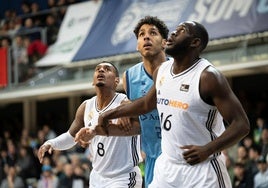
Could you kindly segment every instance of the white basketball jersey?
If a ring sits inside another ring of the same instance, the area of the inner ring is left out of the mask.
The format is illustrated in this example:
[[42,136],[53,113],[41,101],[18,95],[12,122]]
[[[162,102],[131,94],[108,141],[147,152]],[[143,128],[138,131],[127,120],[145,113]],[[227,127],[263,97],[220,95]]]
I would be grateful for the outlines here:
[[202,58],[186,70],[178,74],[173,74],[173,69],[172,69],[174,60],[172,59],[164,63],[159,68],[156,82],[157,102],[157,107],[161,121],[162,137],[162,151],[169,159],[179,163],[184,161],[182,154],[183,151],[179,147],[186,145],[204,145],[211,141],[221,134],[225,129],[222,119],[215,106],[207,105],[201,98],[199,92],[199,86],[200,76],[203,70],[209,66],[213,66],[206,60]]
[[[137,136],[122,136],[118,137],[112,136],[108,137],[106,136],[95,136],[92,140],[90,146],[90,153],[92,156],[92,164],[93,168],[96,172],[104,177],[114,177],[124,173],[128,173],[129,171],[133,170],[133,167],[138,165],[140,153],[140,145]],[[101,111],[97,109],[97,100],[96,96],[90,99],[85,101],[86,105],[84,115],[84,122],[86,126],[96,126],[98,122],[98,118],[99,114],[107,110],[112,109],[120,105],[123,100],[126,99],[126,94],[116,93],[114,97],[108,105]],[[111,121],[116,124],[116,119]]]

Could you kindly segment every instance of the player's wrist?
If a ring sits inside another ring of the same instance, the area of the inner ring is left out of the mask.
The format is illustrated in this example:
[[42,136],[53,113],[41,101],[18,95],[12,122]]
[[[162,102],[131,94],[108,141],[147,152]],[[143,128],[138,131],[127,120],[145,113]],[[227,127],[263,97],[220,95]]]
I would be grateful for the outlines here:
[[47,146],[54,148],[53,141],[52,140],[48,140],[42,145]]

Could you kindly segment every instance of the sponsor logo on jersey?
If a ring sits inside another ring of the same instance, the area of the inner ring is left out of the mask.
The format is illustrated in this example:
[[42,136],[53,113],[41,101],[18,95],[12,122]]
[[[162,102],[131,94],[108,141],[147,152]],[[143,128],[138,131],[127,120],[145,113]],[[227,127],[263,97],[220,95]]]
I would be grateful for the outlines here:
[[185,84],[182,84],[180,87],[180,91],[188,92],[189,90],[189,85]]
[[169,99],[161,98],[157,98],[157,104],[169,106],[177,108],[184,109],[184,110],[188,109],[189,105],[188,104],[181,101]]

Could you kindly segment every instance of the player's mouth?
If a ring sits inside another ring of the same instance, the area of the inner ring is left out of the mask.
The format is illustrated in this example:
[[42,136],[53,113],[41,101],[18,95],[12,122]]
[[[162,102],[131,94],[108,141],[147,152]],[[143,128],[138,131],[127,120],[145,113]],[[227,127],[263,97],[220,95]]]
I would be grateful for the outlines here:
[[152,47],[152,44],[151,43],[147,43],[143,45],[143,48],[147,49]]
[[173,41],[170,39],[168,39],[166,43],[166,47],[167,46],[173,45]]
[[106,77],[102,74],[99,74],[97,77],[98,80],[102,80]]

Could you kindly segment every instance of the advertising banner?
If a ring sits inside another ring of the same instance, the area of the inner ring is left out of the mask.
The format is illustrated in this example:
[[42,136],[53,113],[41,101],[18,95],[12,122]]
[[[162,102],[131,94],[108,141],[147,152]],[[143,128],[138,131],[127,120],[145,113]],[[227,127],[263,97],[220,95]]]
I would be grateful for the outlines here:
[[7,49],[5,48],[0,48],[0,88],[3,87],[7,86],[8,81],[7,78],[8,77],[7,72]]
[[183,0],[120,0],[112,1],[108,0],[106,1],[91,1],[84,4],[77,5],[73,5],[69,8],[61,28],[58,41],[50,49],[48,55],[38,64],[56,64],[79,61],[110,56],[132,53],[136,51],[136,39],[133,30],[139,20],[147,15],[156,16],[164,21],[171,31],[175,30],[178,24],[184,21],[189,20],[200,22],[207,28],[211,40],[266,31],[268,31],[268,0],[262,0],[193,0],[189,1]]
[[57,40],[54,44],[49,47],[46,55],[40,60],[35,64],[38,66],[49,66],[61,64],[70,63],[77,52],[80,48],[82,44],[87,36],[90,29],[101,6],[102,2],[101,0],[96,1],[90,1],[76,4],[69,6],[66,13],[62,23],[59,31]]
[[193,0],[189,1],[181,0],[150,0],[146,1],[140,0],[119,0],[117,1],[104,1],[103,5],[89,34],[81,47],[75,56],[73,61],[83,60],[120,54],[130,53],[136,51],[136,39],[133,32],[135,26],[139,20],[141,18],[147,15],[157,16],[165,22],[171,31],[175,30],[179,23],[188,20],[196,21],[202,23],[207,29],[211,39],[217,39],[260,32],[264,31],[268,31],[268,0],[215,0],[211,1],[203,0]]

